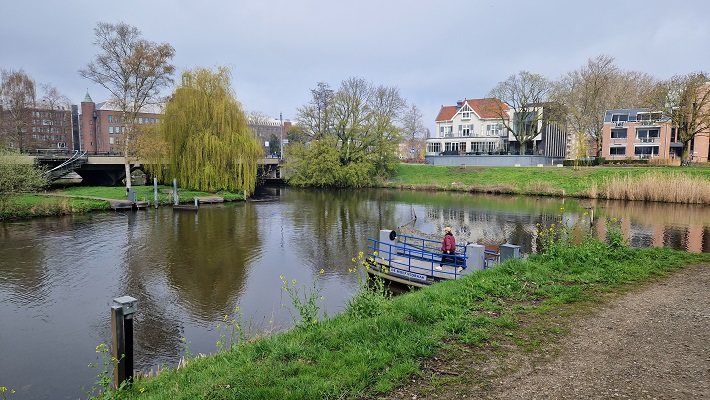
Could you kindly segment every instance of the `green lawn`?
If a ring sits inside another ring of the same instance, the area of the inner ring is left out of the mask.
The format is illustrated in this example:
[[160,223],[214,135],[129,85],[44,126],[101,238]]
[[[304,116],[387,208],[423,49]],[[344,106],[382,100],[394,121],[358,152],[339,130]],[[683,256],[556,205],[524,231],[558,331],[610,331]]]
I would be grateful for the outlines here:
[[706,167],[583,167],[576,169],[569,167],[473,167],[400,164],[394,176],[382,183],[382,186],[389,187],[421,188],[428,187],[432,189],[486,191],[504,193],[562,195],[579,196],[594,183],[600,186],[613,177],[631,176],[635,177],[647,174],[669,175],[674,174],[685,174],[710,181],[710,168]]

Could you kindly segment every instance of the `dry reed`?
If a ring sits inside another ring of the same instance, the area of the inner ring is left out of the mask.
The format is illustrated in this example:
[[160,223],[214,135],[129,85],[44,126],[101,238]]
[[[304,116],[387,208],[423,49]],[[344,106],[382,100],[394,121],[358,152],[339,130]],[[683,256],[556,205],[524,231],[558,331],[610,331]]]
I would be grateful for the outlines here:
[[710,183],[708,179],[681,174],[670,174],[666,175],[652,174],[645,174],[638,177],[625,176],[606,179],[602,188],[598,190],[598,198],[626,200],[695,204],[710,204]]

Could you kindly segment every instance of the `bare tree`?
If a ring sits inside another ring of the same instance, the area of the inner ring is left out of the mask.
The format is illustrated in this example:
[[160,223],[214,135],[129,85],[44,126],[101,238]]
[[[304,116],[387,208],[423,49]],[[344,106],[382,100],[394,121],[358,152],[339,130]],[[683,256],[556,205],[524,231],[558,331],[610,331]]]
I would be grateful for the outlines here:
[[691,161],[690,146],[696,136],[710,134],[710,79],[708,73],[700,71],[684,75],[677,75],[659,84],[653,99],[653,108],[658,111],[662,111],[670,119],[673,126],[676,130],[677,140],[683,144],[682,160]]
[[42,107],[50,110],[67,109],[70,107],[71,103],[70,99],[65,95],[60,92],[56,87],[50,84],[40,84],[41,92],[42,90],[43,95],[40,100],[40,103]]
[[601,156],[603,133],[604,115],[608,109],[639,107],[648,104],[648,95],[655,85],[656,79],[647,74],[633,71],[626,72],[622,71],[615,65],[613,56],[600,55],[588,60],[587,64],[578,69],[568,73],[556,82],[553,96],[554,100],[565,105],[567,121],[570,132],[576,140],[578,148],[575,152],[578,156],[587,152],[583,149],[590,140],[597,156]]
[[[500,119],[504,127],[516,140],[520,145],[519,153],[523,154],[529,142],[534,143],[534,139],[540,132],[543,119],[542,104],[548,101],[552,86],[551,82],[542,75],[521,71],[516,75],[512,75],[505,81],[499,83],[489,92],[489,97],[500,100],[499,102],[487,102],[487,106],[492,107],[491,111]],[[500,102],[507,104],[513,114],[511,119],[507,111]]]
[[18,70],[6,70],[4,68],[1,72],[0,95],[0,113],[4,116],[0,124],[0,133],[2,133],[9,145],[16,148],[20,152],[26,150],[29,140],[27,137],[29,129],[29,123],[31,120],[31,109],[35,107],[36,99],[36,91],[34,82],[22,69]]
[[330,122],[329,113],[334,92],[327,83],[321,82],[317,82],[317,89],[311,89],[312,99],[308,104],[298,108],[296,118],[299,122],[300,128],[304,134],[313,138],[318,139],[328,134],[330,130],[329,123]]
[[413,103],[410,108],[404,112],[401,118],[402,122],[401,126],[403,139],[408,148],[418,149],[421,150],[427,136],[427,129],[423,121],[423,116],[421,110]]
[[251,111],[247,113],[248,123],[251,130],[253,131],[255,138],[257,138],[261,144],[263,150],[264,141],[268,140],[270,133],[271,133],[267,127],[268,117],[261,112],[257,111]]
[[121,22],[115,24],[99,22],[94,30],[95,36],[94,44],[100,48],[100,53],[83,69],[79,70],[79,74],[83,77],[97,83],[111,92],[112,98],[123,115],[124,120],[128,123],[126,136],[123,141],[127,188],[131,187],[129,157],[131,144],[133,140],[132,136],[136,134],[135,123],[138,114],[146,105],[159,103],[159,93],[173,82],[172,75],[175,68],[170,62],[175,53],[174,47],[166,43],[158,44],[142,38],[141,33],[137,28]]

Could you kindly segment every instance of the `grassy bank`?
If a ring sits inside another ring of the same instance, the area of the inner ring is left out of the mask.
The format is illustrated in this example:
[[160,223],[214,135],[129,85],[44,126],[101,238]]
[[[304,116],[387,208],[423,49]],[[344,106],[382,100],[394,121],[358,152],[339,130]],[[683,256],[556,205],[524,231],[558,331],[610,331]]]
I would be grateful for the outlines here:
[[[475,273],[457,281],[444,282],[416,292],[388,300],[375,289],[362,291],[338,317],[312,323],[306,321],[292,330],[252,340],[243,340],[211,357],[190,359],[184,369],[166,369],[158,378],[137,380],[131,388],[117,394],[118,399],[234,399],[308,399],[375,398],[385,395],[401,384],[417,378],[422,372],[422,363],[434,356],[445,357],[447,365],[479,363],[486,365],[521,354],[541,354],[565,335],[574,317],[607,300],[609,296],[664,277],[685,265],[710,262],[710,254],[692,254],[664,249],[631,249],[622,243],[620,233],[612,228],[609,243],[588,239],[579,245],[571,245],[561,232],[550,233],[540,239],[546,243],[547,253],[533,256],[523,261],[512,261],[492,269]],[[484,385],[488,375],[464,376],[443,373],[436,385],[459,385],[464,391],[467,385]]]
[[[19,194],[11,196],[5,206],[0,208],[0,220],[50,216],[57,216],[95,211],[105,211],[111,209],[108,201],[100,199],[127,200],[125,187],[98,187],[70,186],[50,188],[47,192],[32,194]],[[135,191],[137,201],[148,201],[150,206],[154,206],[154,195],[152,186],[135,186]],[[195,196],[210,196],[214,194],[178,188],[178,195],[181,203],[192,203]],[[158,205],[173,205],[172,186],[159,186]],[[227,201],[244,200],[243,194],[227,193],[217,193]]]
[[[489,193],[560,196],[642,200],[710,204],[710,168],[706,166],[682,167],[584,167],[577,169],[569,167],[483,167],[443,166],[400,164],[394,177],[380,184],[384,187],[410,189],[446,190]],[[668,186],[662,190],[653,190],[649,192],[648,188],[662,188],[658,185]]]

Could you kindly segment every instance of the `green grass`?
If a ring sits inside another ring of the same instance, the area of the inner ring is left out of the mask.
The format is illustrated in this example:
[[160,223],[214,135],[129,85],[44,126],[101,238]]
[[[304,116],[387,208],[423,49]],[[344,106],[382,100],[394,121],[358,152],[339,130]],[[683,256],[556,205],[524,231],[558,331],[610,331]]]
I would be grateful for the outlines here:
[[[621,293],[641,284],[659,279],[686,265],[710,262],[710,254],[693,254],[665,249],[632,249],[618,243],[606,244],[591,239],[575,247],[564,242],[550,246],[551,252],[521,261],[511,261],[492,269],[475,273],[457,281],[448,281],[380,303],[381,312],[371,316],[348,310],[334,318],[240,344],[214,356],[190,360],[185,368],[166,370],[156,378],[137,380],[129,391],[117,393],[119,399],[229,399],[238,398],[261,399],[308,399],[377,398],[423,373],[421,364],[435,355],[445,358],[446,366],[467,365],[505,357],[512,352],[542,353],[567,332],[569,327],[565,321],[608,298],[609,293]],[[481,379],[479,375],[475,376],[440,377],[432,384],[463,385]]]
[[630,176],[635,177],[648,173],[661,175],[678,174],[686,174],[698,178],[710,180],[710,169],[704,166],[688,167],[582,167],[576,170],[570,167],[473,167],[400,164],[395,175],[386,181],[382,182],[381,186],[391,187],[450,190],[519,194],[544,195],[557,195],[580,196],[594,184],[602,187],[604,182],[614,177]]

